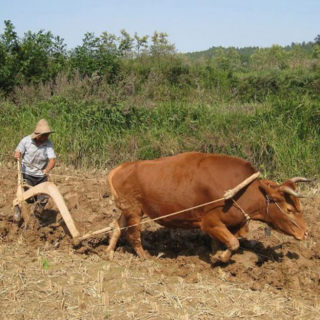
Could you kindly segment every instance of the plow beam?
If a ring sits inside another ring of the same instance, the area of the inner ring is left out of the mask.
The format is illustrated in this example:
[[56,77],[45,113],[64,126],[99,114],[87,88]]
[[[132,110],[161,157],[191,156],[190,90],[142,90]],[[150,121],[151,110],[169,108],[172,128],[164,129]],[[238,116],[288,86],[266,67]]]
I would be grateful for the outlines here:
[[108,227],[95,231],[90,232],[84,235],[73,239],[73,245],[79,245],[82,241],[101,234],[110,232],[114,230],[114,228],[112,227]]
[[50,182],[44,182],[31,188],[20,195],[20,197],[14,200],[14,205],[19,205],[19,203],[35,196],[39,194],[46,194],[50,196],[54,201],[63,218],[66,225],[73,238],[79,237],[79,233],[75,226],[74,222],[67,207],[63,198],[59,191],[58,187],[54,184]]

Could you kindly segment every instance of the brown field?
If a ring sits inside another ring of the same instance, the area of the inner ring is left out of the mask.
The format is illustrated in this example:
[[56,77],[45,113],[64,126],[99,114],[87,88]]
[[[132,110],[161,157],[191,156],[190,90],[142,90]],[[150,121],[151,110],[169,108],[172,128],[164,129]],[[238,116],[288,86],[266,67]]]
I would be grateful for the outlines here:
[[[105,251],[110,234],[104,234],[83,242],[80,246],[74,247],[63,222],[51,200],[45,213],[50,223],[40,228],[32,215],[27,223],[19,227],[12,220],[11,206],[17,189],[15,165],[1,163],[0,171],[0,319],[20,320],[53,319],[161,319],[184,320],[209,319],[320,319],[320,211],[320,202],[317,183],[303,191],[315,197],[302,200],[310,237],[301,243],[291,238],[274,232],[267,238],[264,233],[264,224],[251,221],[251,230],[246,241],[242,241],[241,248],[227,265],[212,265],[209,258],[210,242],[206,235],[197,230],[176,230],[163,228],[154,223],[144,224],[142,236],[144,247],[153,259],[142,261],[133,253],[131,246],[123,238],[119,241],[113,261],[109,261]],[[108,194],[106,172],[78,172],[69,168],[57,167],[50,179],[57,184],[81,234],[107,227],[118,215]],[[27,209],[32,212],[32,203]]]

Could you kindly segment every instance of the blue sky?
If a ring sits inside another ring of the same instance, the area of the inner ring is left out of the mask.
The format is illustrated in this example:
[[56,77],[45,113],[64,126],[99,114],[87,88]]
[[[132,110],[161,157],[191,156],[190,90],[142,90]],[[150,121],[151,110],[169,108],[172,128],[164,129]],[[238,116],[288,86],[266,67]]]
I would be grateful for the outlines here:
[[213,46],[234,47],[254,46],[268,47],[274,44],[287,45],[293,42],[313,41],[320,32],[320,0],[153,0],[9,0],[0,0],[0,33],[3,33],[5,20],[11,20],[19,37],[23,37],[24,33],[28,31],[37,32],[41,30],[50,31],[56,36],[63,38],[68,49],[81,45],[85,33],[92,32],[98,37],[105,31],[120,36],[120,30],[125,29],[132,37],[136,31],[139,36],[152,35],[154,31],[167,33],[169,41],[175,45],[177,50],[181,53],[206,50]]

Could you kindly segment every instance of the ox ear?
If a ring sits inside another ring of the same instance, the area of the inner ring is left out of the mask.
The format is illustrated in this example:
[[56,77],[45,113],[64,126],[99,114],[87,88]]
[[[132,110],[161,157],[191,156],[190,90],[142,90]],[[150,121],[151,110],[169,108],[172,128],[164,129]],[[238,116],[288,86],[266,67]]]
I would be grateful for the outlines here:
[[289,187],[289,188],[294,190],[298,189],[296,187],[296,185],[294,181],[290,179],[291,180],[287,180],[282,183],[282,186],[285,187]]
[[264,179],[260,181],[265,185],[269,186],[270,187],[275,187],[279,185],[273,181],[265,179]]
[[271,184],[267,183],[264,183],[264,181],[259,181],[261,182],[261,186],[262,192],[266,195],[264,196],[268,196],[269,199],[273,201],[282,201],[284,197],[283,192],[281,192],[278,185],[271,181],[272,182]]

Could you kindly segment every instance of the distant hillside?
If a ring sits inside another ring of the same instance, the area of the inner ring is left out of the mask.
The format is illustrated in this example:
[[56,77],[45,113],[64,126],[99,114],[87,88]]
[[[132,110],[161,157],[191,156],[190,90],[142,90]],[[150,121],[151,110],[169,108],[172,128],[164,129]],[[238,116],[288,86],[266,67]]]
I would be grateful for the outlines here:
[[[238,48],[236,47],[231,47],[225,48],[227,47],[218,46],[220,47],[212,47],[208,49],[203,51],[199,51],[188,53],[186,53],[187,56],[194,59],[205,58],[210,58],[216,56],[219,52],[224,51],[228,49],[233,49],[239,54],[241,62],[248,62],[250,58],[250,56],[257,50],[262,48],[257,46],[249,47]],[[283,47],[286,51],[290,51],[298,47],[307,53],[307,52],[311,54],[314,43],[312,42],[305,42],[301,43],[293,43],[289,45]]]

